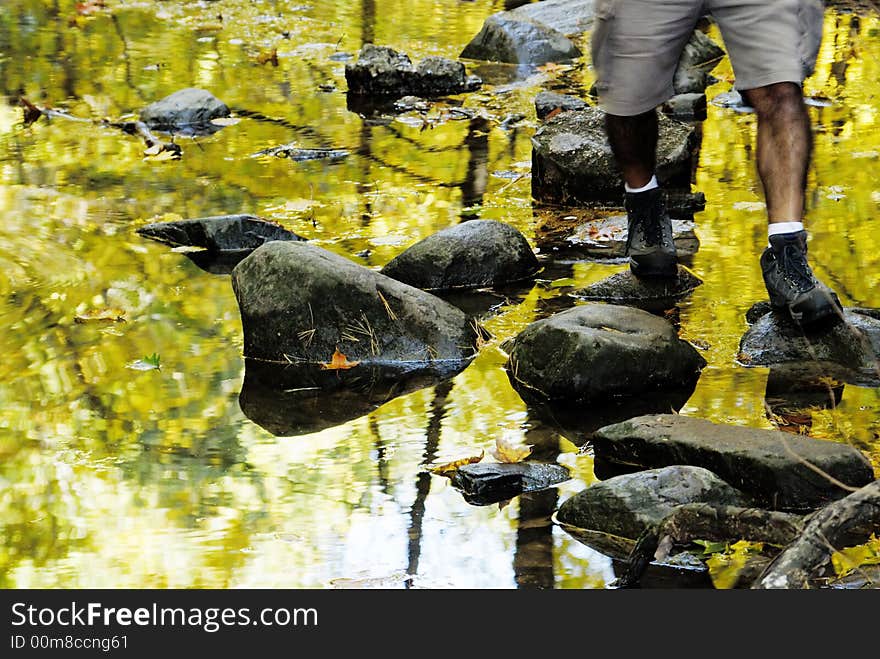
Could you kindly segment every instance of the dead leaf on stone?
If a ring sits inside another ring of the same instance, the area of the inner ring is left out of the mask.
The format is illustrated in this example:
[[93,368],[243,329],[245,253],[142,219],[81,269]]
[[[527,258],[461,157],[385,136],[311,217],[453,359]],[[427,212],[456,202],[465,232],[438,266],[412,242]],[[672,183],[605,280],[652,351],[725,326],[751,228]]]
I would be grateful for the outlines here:
[[83,312],[76,315],[74,319],[76,323],[101,322],[125,322],[125,311],[118,308],[101,308],[97,309],[91,309]]
[[484,458],[484,451],[481,451],[480,456],[473,456],[460,459],[439,465],[427,467],[429,472],[437,475],[450,476],[456,472],[461,467],[468,464],[478,463]]
[[516,463],[522,461],[531,454],[532,446],[524,444],[518,440],[513,440],[502,437],[496,437],[496,447],[492,451],[492,456],[500,462],[505,463]]
[[556,107],[547,114],[544,118],[544,119],[549,121],[562,112],[562,108],[560,107]]
[[321,368],[327,370],[343,370],[352,368],[360,363],[359,361],[349,361],[345,355],[337,348],[332,357],[330,362],[321,364]]

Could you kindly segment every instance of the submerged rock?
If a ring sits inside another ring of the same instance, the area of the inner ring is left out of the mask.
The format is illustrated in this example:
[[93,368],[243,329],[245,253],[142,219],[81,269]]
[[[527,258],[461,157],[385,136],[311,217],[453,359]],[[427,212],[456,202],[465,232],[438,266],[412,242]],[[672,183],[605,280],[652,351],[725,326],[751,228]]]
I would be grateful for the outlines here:
[[367,363],[461,361],[474,355],[478,326],[463,313],[439,298],[358,265],[345,258],[306,243],[274,241],[258,248],[232,271],[232,285],[241,311],[245,356],[278,362],[329,363],[337,350],[349,360]]
[[[540,127],[532,137],[532,195],[536,200],[559,203],[605,201],[619,204],[623,194],[623,182],[606,136],[604,125],[604,113],[595,107],[586,110],[562,112]],[[661,114],[659,118],[660,134],[657,151],[657,176],[663,186],[689,188],[694,159],[699,143],[699,136],[693,127],[673,120]]]
[[824,474],[848,486],[861,487],[874,479],[872,466],[864,455],[852,446],[769,430],[716,424],[706,420],[668,414],[644,416],[602,428],[595,433],[592,439],[595,455],[607,461],[646,467],[659,467],[673,465],[690,465],[707,468],[734,487],[753,497],[759,505],[770,509],[800,512],[811,510],[844,496],[848,493]]
[[476,505],[487,505],[507,500],[522,493],[546,489],[570,479],[570,474],[567,468],[561,465],[526,461],[517,463],[478,463],[465,465],[457,469],[452,479],[452,485],[462,492],[467,502]]
[[640,395],[650,391],[686,389],[693,386],[706,362],[690,344],[678,338],[672,325],[666,320],[641,310],[623,306],[600,304],[585,304],[535,322],[526,327],[514,340],[506,367],[513,386],[526,401],[588,401]]
[[587,103],[581,99],[573,96],[552,92],[542,91],[537,94],[535,100],[535,105],[537,117],[542,120],[555,111],[573,111],[584,110],[589,107]]
[[[830,326],[826,324],[813,328],[801,329],[783,314],[771,311],[757,318],[741,339],[738,360],[747,366],[766,366],[793,363],[825,363],[838,365],[846,380],[855,384],[863,383],[868,386],[876,386],[880,381],[877,362],[880,357],[880,320],[857,310],[846,308],[843,313],[843,321]],[[753,311],[752,318],[758,313]]]
[[178,91],[142,109],[140,113],[140,120],[152,129],[181,132],[190,132],[195,134],[216,132],[221,127],[211,123],[215,119],[229,117],[231,113],[226,105],[206,90],[194,88],[186,88]]
[[177,248],[185,247],[200,248],[196,251],[188,251],[184,254],[200,268],[213,274],[230,274],[233,268],[256,248],[269,241],[304,241],[305,239],[277,224],[252,215],[239,215],[217,216],[147,224],[137,229],[138,234]]
[[638,278],[627,269],[572,293],[572,296],[583,300],[598,301],[634,306],[646,310],[656,311],[671,308],[695,290],[703,282],[685,267],[679,265],[676,278]]
[[284,228],[280,224],[247,214],[215,216],[174,221],[151,223],[136,229],[138,234],[174,247],[188,246],[202,248],[211,252],[252,250],[270,241],[277,240],[305,241],[305,239]]
[[469,220],[436,233],[418,242],[393,259],[381,270],[382,274],[415,287],[427,290],[440,290],[491,287],[524,280],[533,276],[540,268],[538,261],[524,236],[511,225],[492,220]]
[[359,364],[349,369],[331,370],[312,364],[280,364],[246,358],[244,379],[239,397],[239,404],[242,411],[250,420],[276,436],[295,436],[312,433],[342,424],[365,415],[396,397],[424,388],[436,385],[454,376],[468,365],[470,361],[421,364]]
[[617,476],[592,485],[564,502],[558,510],[557,519],[564,524],[632,539],[636,539],[647,528],[657,524],[678,505],[693,503],[707,503],[715,505],[748,505],[748,498],[709,470],[685,465],[674,465],[666,467]]
[[462,63],[442,57],[426,57],[415,67],[407,55],[388,47],[366,44],[362,48],[356,61],[347,63],[345,67],[345,74],[349,94],[361,95],[414,96],[441,96],[471,91],[480,87],[482,83],[478,77],[468,75]]
[[[628,222],[626,214],[602,217],[582,223],[572,228],[570,234],[564,238],[564,244],[586,256],[607,259],[621,259],[625,257],[626,245],[628,234]],[[679,257],[694,255],[699,250],[699,240],[695,233],[695,225],[692,221],[672,219],[673,240]]]

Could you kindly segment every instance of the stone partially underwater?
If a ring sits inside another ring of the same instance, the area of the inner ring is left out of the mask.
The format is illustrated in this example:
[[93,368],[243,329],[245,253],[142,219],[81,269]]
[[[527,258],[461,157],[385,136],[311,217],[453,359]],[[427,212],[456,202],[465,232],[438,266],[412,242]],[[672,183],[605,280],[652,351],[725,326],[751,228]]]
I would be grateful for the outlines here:
[[196,88],[185,88],[145,107],[140,112],[140,120],[151,129],[190,135],[207,135],[218,131],[222,126],[212,122],[217,119],[228,118],[231,113],[227,105],[205,90]]
[[438,384],[454,376],[468,365],[470,361],[411,364],[356,365],[350,368],[333,370],[314,364],[282,364],[246,359],[244,380],[239,397],[240,409],[249,419],[275,436],[297,436],[316,432],[342,424],[365,415],[397,397]]
[[343,257],[307,243],[274,241],[258,248],[232,271],[232,285],[241,312],[245,356],[279,363],[298,362],[327,365],[339,352],[345,363],[360,362],[365,364],[459,362],[473,357],[482,329],[459,309],[433,295],[370,270]]
[[801,364],[817,373],[824,373],[845,382],[861,386],[880,386],[880,320],[876,310],[849,308],[843,309],[842,322],[828,323],[804,331],[783,314],[771,311],[760,313],[768,307],[756,304],[747,316],[753,323],[740,341],[738,360],[745,366],[772,366]]
[[581,300],[596,301],[627,305],[650,311],[662,311],[676,306],[681,300],[689,295],[703,282],[685,267],[678,265],[676,278],[639,278],[632,274],[629,269],[618,273],[581,289],[574,291],[570,295]]
[[571,401],[578,402],[618,400],[654,392],[692,388],[706,362],[690,344],[678,338],[673,326],[666,320],[639,309],[607,304],[584,304],[530,324],[512,342],[506,367],[512,385],[526,401],[549,402]]
[[525,461],[516,463],[478,463],[465,465],[457,469],[451,480],[452,486],[461,491],[466,501],[473,505],[488,505],[508,500],[523,493],[543,490],[563,482],[570,478],[569,470],[563,465]]
[[275,223],[253,215],[242,214],[238,215],[213,216],[174,221],[151,223],[138,228],[136,232],[140,235],[157,241],[175,248],[190,247],[200,251],[184,252],[199,267],[214,274],[229,274],[236,265],[258,247],[270,241],[304,241],[305,239]]
[[422,59],[417,66],[412,63],[408,56],[389,47],[366,44],[361,48],[356,61],[347,63],[345,67],[345,75],[349,95],[362,96],[389,96],[396,97],[411,96],[431,97],[451,95],[477,90],[483,82],[476,76],[468,75],[462,63],[445,58],[433,56]]

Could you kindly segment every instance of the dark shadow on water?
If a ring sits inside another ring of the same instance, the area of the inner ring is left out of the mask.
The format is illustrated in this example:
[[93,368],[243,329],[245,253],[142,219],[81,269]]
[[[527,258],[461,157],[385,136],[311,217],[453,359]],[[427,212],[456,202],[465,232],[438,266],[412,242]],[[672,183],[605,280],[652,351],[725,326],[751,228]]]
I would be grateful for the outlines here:
[[695,390],[697,379],[695,378],[692,386],[682,389],[641,394],[630,397],[599,402],[583,403],[550,402],[531,399],[526,400],[530,417],[534,417],[556,428],[558,432],[577,446],[581,446],[590,441],[594,433],[601,427],[647,414],[677,413],[687,402]]
[[409,363],[358,365],[350,369],[328,370],[316,364],[282,364],[246,359],[244,380],[239,397],[239,404],[243,413],[252,421],[276,436],[294,436],[312,433],[342,424],[365,415],[396,397],[437,384],[451,378],[466,367],[470,361],[453,362]]

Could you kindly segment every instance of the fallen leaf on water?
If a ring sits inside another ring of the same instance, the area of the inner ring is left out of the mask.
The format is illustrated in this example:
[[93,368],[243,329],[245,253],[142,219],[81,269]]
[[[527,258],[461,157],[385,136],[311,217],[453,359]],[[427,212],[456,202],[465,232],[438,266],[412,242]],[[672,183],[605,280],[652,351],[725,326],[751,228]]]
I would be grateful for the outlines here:
[[87,0],[83,2],[76,3],[75,8],[76,11],[79,15],[86,16],[90,15],[102,9],[106,8],[106,4],[104,0]]
[[21,97],[19,101],[24,110],[23,126],[26,127],[32,124],[42,116],[43,112],[24,97]]
[[277,67],[279,63],[277,51],[277,48],[274,48],[270,51],[264,51],[257,55],[255,59],[258,63],[263,65],[267,63],[271,63],[273,67]]
[[497,437],[495,449],[493,449],[492,454],[499,462],[506,463],[515,463],[524,460],[527,456],[531,454],[532,446],[524,444],[518,440],[514,439],[513,440],[502,437]]
[[321,364],[321,368],[327,370],[339,370],[352,368],[360,363],[359,361],[349,361],[346,356],[342,353],[337,348],[332,357],[330,362]]
[[99,322],[125,322],[125,311],[117,308],[102,308],[100,309],[93,309],[85,311],[76,315],[74,319],[76,323]]
[[150,370],[156,370],[160,369],[160,358],[157,352],[147,356],[146,356],[141,359],[128,363],[126,367],[133,370],[145,371]]
[[211,120],[210,123],[217,126],[230,126],[238,124],[241,120],[239,118],[231,117],[218,117]]
[[478,463],[484,458],[484,451],[481,451],[480,456],[473,456],[460,459],[454,461],[439,465],[428,467],[428,472],[439,475],[450,475],[456,471],[461,467],[468,464]]

